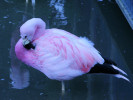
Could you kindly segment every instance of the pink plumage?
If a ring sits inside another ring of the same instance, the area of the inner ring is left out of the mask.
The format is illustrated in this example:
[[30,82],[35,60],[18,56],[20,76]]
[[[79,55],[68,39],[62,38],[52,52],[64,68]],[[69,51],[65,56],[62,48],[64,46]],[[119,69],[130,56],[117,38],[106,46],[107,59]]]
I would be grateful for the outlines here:
[[[102,64],[104,63],[104,60],[96,49],[94,48],[93,43],[86,38],[84,37],[78,37],[66,31],[59,29],[54,28],[50,29],[46,29],[45,27],[46,25],[44,21],[39,18],[32,18],[23,24],[20,29],[21,37],[22,37],[17,43],[15,47],[15,51],[18,58],[19,59],[23,62],[32,67],[44,73],[48,78],[58,80],[69,80],[73,78],[89,72],[92,67],[97,63]],[[26,49],[23,45],[23,41],[26,37],[27,39],[25,43],[30,41],[35,47],[35,49]]]

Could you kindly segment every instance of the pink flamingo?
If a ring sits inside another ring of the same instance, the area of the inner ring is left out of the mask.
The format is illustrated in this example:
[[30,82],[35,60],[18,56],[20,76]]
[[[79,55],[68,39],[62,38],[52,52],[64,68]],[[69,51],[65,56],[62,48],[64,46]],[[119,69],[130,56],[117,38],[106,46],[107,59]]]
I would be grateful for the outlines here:
[[86,73],[104,73],[113,74],[119,78],[122,78],[128,81],[129,81],[127,78],[120,74],[126,74],[125,72],[118,68],[114,62],[110,60],[104,59],[94,47],[94,44],[85,37],[78,37],[66,31],[59,29],[54,28],[52,29],[46,29],[46,25],[44,21],[42,19],[38,18],[32,18],[23,24],[20,29],[21,38],[17,43],[15,47],[16,57],[26,64],[40,71],[46,75],[50,79],[62,81],[62,90],[64,90],[64,85],[63,80],[69,80]]

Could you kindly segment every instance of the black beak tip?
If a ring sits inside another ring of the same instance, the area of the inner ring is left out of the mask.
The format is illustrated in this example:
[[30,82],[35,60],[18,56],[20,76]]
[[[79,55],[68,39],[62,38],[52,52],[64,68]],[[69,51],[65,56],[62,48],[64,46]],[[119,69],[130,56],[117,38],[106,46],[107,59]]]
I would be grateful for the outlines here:
[[25,45],[23,45],[25,49],[26,48],[27,50],[34,49],[35,49],[35,47],[31,42]]

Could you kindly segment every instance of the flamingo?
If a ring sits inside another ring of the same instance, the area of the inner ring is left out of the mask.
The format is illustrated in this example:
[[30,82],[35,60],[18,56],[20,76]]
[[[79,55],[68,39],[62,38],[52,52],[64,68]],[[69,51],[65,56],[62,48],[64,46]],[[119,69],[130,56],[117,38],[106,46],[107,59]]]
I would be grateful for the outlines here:
[[32,18],[24,23],[20,28],[20,34],[21,38],[19,40],[16,44],[15,49],[15,51],[17,58],[26,64],[40,71],[46,75],[50,79],[62,81],[62,92],[63,90],[64,92],[65,88],[63,80],[70,80],[74,78],[82,75],[88,73],[88,74],[97,73],[111,74],[119,78],[122,78],[128,81],[130,80],[123,75],[127,75],[124,71],[117,67],[116,68],[116,63],[110,60],[104,58],[100,55],[99,51],[94,48],[94,44],[90,40],[85,37],[79,37],[64,30],[54,28],[50,29],[46,29],[46,24],[42,19],[38,18]]

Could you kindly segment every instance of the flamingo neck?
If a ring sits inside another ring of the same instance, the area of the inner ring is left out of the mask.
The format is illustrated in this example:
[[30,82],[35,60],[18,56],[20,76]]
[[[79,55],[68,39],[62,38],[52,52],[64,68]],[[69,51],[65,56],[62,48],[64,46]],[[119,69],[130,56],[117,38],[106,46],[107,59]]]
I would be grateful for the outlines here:
[[34,34],[32,41],[33,41],[39,38],[43,35],[44,35],[45,31],[45,27],[44,29],[39,27],[37,27]]

